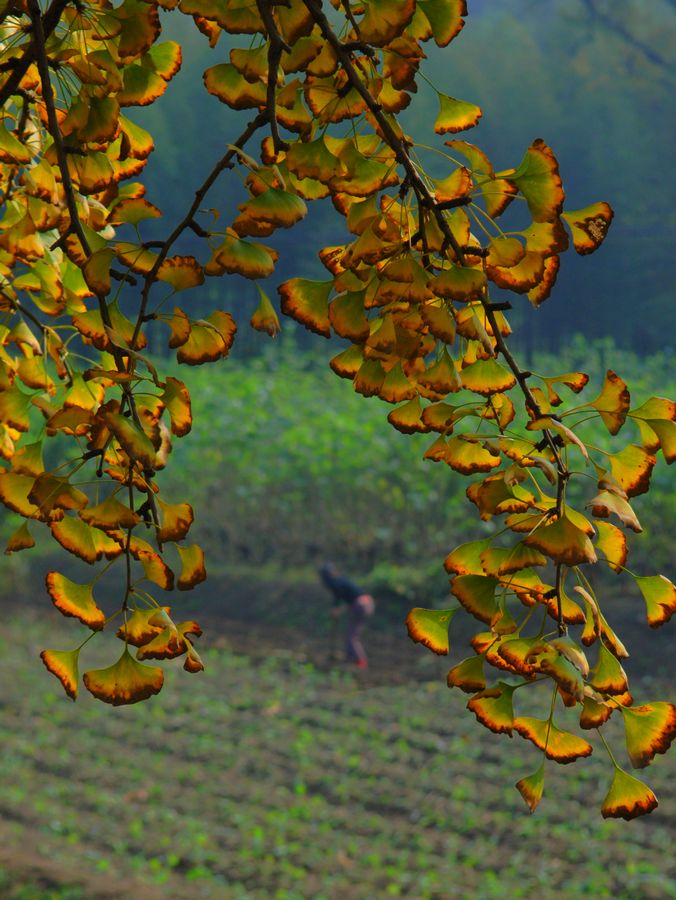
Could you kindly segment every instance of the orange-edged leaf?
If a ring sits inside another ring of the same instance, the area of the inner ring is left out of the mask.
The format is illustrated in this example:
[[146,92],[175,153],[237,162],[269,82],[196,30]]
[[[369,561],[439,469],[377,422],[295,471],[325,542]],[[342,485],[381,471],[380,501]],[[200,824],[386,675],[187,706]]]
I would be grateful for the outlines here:
[[183,382],[168,375],[165,383],[162,398],[162,402],[169,412],[172,433],[180,437],[190,432],[192,424],[191,402],[189,393]]
[[402,367],[400,360],[386,375],[379,390],[379,397],[389,403],[398,403],[405,400],[412,400],[418,396],[415,388],[408,379],[404,373]]
[[519,571],[528,568],[546,565],[548,561],[546,557],[534,548],[526,546],[522,541],[509,548],[491,548],[484,550],[481,554],[481,561],[484,573],[495,577],[508,575]]
[[177,546],[177,550],[181,560],[182,568],[177,584],[178,590],[190,590],[207,577],[204,562],[204,553],[201,547],[196,544],[187,547]]
[[443,395],[452,392],[458,392],[461,388],[461,381],[452,359],[451,359],[445,347],[440,357],[421,374],[417,377],[417,381],[421,388]]
[[0,422],[20,432],[27,432],[30,426],[29,415],[29,411],[31,407],[31,399],[30,395],[24,394],[15,384],[11,387],[0,391]]
[[328,299],[333,287],[333,281],[324,282],[292,277],[277,288],[281,298],[281,308],[283,313],[293,318],[309,330],[328,338],[331,334],[328,306]]
[[630,444],[617,453],[610,454],[608,458],[611,466],[612,475],[625,491],[628,497],[636,496],[645,493],[649,490],[651,474],[656,462],[656,458],[642,447],[634,444]]
[[157,502],[161,517],[161,524],[158,534],[158,542],[163,543],[169,541],[180,541],[186,536],[194,519],[194,515],[192,507],[188,503],[169,504],[157,498]]
[[570,227],[576,252],[583,255],[592,253],[601,245],[608,231],[614,215],[612,208],[605,202],[597,202],[583,209],[563,212],[562,217]]
[[594,524],[598,532],[598,537],[596,543],[596,548],[602,552],[607,559],[609,567],[618,574],[622,571],[628,555],[628,548],[626,538],[623,532],[616,526],[610,523],[596,520]]
[[535,670],[544,673],[554,680],[560,688],[577,701],[582,702],[584,698],[582,673],[572,662],[557,651],[537,655],[533,660]]
[[189,338],[181,344],[177,352],[177,359],[179,363],[196,366],[222,358],[227,356],[233,343],[237,327],[232,317],[227,313],[216,309],[207,318],[191,322]]
[[94,600],[91,584],[79,585],[58,572],[49,572],[46,577],[46,586],[52,600],[57,609],[65,616],[77,618],[94,631],[101,630],[105,624],[105,616]]
[[205,268],[206,275],[219,275],[224,273],[237,274],[249,279],[266,278],[273,273],[275,263],[278,257],[277,252],[265,245],[239,239],[234,232],[227,235],[223,243],[215,249],[212,258]]
[[74,701],[77,699],[79,676],[78,662],[79,648],[72,651],[60,651],[48,649],[41,651],[40,657],[47,669],[59,679],[67,695]]
[[[116,633],[117,637],[137,647],[147,644],[163,630],[165,624],[156,624],[150,621],[157,615],[158,610],[155,606],[148,609],[136,609]],[[160,609],[168,616],[170,610],[168,606]]]
[[[330,360],[329,364],[332,370],[340,377],[349,379],[353,379],[359,370],[364,360],[362,349],[357,345],[353,345],[338,354]],[[394,415],[396,410],[389,414]]]
[[666,702],[657,702],[637,707],[628,708],[622,705],[621,709],[624,721],[627,751],[633,768],[641,768],[649,765],[655,755],[667,752],[676,734],[676,706]]
[[488,247],[488,252],[487,263],[492,266],[507,267],[511,267],[519,263],[524,257],[526,250],[522,242],[514,237],[498,237],[491,240]]
[[475,575],[456,575],[451,582],[451,591],[468,611],[479,620],[491,625],[500,617],[501,611],[494,593],[499,583],[497,579],[489,576]]
[[532,814],[539,804],[543,794],[544,786],[544,759],[540,766],[534,773],[519,780],[515,785],[529,808]]
[[123,551],[122,546],[103,531],[84,522],[81,518],[73,516],[66,516],[61,520],[50,523],[50,527],[53,537],[68,551],[91,565],[103,556],[109,559],[119,556]]
[[231,63],[222,63],[209,68],[204,72],[203,79],[207,91],[232,108],[238,110],[248,109],[265,106],[266,101],[266,85],[264,81],[249,82]]
[[110,667],[84,672],[83,679],[85,686],[97,699],[115,706],[131,704],[142,701],[159,692],[162,688],[164,677],[162,669],[144,665],[136,661],[126,647],[118,661]]
[[421,306],[420,311],[423,320],[433,335],[448,344],[452,344],[454,340],[456,331],[455,321],[446,304],[437,301]]
[[476,694],[468,701],[467,708],[473,712],[480,723],[495,733],[506,733],[511,736],[515,723],[513,707],[513,693],[516,687],[499,681],[496,686],[483,690]]
[[601,810],[603,818],[622,818],[628,821],[637,817],[648,814],[658,806],[657,798],[649,787],[628,773],[616,766],[611,786],[603,802]]
[[466,168],[461,166],[444,179],[440,181],[433,180],[433,187],[436,200],[441,203],[467,196],[472,186],[471,172]]
[[482,270],[452,264],[449,269],[444,269],[439,275],[430,282],[430,288],[436,296],[458,301],[465,302],[479,298],[486,283],[486,276]]
[[609,432],[614,435],[619,431],[626,419],[630,405],[630,394],[624,381],[612,370],[608,369],[601,392],[597,398],[588,405],[596,409],[600,415]]
[[204,270],[193,256],[174,256],[164,259],[156,275],[160,281],[170,284],[177,292],[200,285],[204,282]]
[[115,496],[111,495],[103,502],[80,512],[80,517],[87,525],[108,532],[132,528],[141,521],[141,517],[126,505],[117,500]]
[[444,562],[444,567],[449,574],[466,575],[477,575],[481,576],[485,574],[482,563],[481,554],[490,546],[491,538],[486,538],[461,544],[448,554]]
[[557,161],[552,151],[542,139],[537,139],[529,148],[515,173],[506,173],[509,179],[515,183],[527,201],[534,222],[551,222],[562,212],[564,194]]
[[447,683],[448,687],[457,687],[466,693],[473,693],[483,691],[486,687],[486,681],[484,673],[484,656],[476,655],[465,659],[451,669],[447,675]]
[[519,717],[514,720],[514,729],[523,737],[529,740],[545,753],[546,757],[562,764],[567,764],[578,758],[590,756],[593,751],[592,746],[584,739],[572,733],[561,730],[547,720],[541,720],[530,717]]
[[363,292],[347,292],[336,297],[329,303],[329,320],[335,332],[340,336],[355,342],[361,342],[368,338],[370,333],[370,326],[364,311],[364,297]]
[[669,579],[662,575],[652,576],[634,576],[636,583],[644,597],[647,609],[647,619],[650,627],[656,628],[668,622],[676,609],[676,587]]
[[643,529],[634,511],[629,503],[623,498],[614,493],[602,490],[586,505],[591,506],[593,515],[598,517],[607,518],[612,514],[618,517],[620,521],[635,532],[640,533]]
[[410,22],[416,8],[415,0],[372,0],[368,0],[361,5],[365,13],[359,23],[359,35],[361,39],[375,46],[380,47],[386,45],[402,34]]
[[28,527],[28,523],[25,522],[13,532],[8,541],[5,550],[5,554],[9,554],[33,547],[35,545],[35,541]]
[[610,717],[615,708],[609,704],[602,703],[589,696],[585,696],[582,710],[580,716],[580,727],[586,730],[595,729],[601,727]]
[[618,659],[607,649],[603,643],[599,643],[599,653],[597,662],[588,679],[590,686],[600,693],[613,695],[626,693],[628,686],[627,676]]
[[354,383],[354,390],[366,397],[379,395],[381,388],[385,378],[385,371],[379,359],[368,359],[363,362],[355,376]]
[[191,327],[190,320],[184,311],[180,307],[175,307],[173,315],[168,321],[171,331],[170,338],[168,343],[169,347],[173,349],[181,346],[187,342],[190,337],[191,331]]
[[112,262],[115,257],[114,251],[110,248],[106,247],[93,253],[87,260],[82,270],[87,285],[96,295],[105,295],[109,293],[111,289],[111,281],[110,270]]
[[462,386],[466,389],[485,396],[489,396],[495,393],[502,393],[511,389],[516,384],[516,379],[512,373],[493,358],[485,360],[480,359],[466,367],[461,371],[460,375]]
[[483,113],[480,107],[472,103],[459,100],[438,92],[440,110],[434,124],[434,129],[437,134],[456,133],[476,126]]
[[259,303],[250,320],[250,326],[255,330],[266,333],[274,338],[281,330],[281,324],[276,311],[267,295],[257,283],[259,295]]
[[459,435],[448,440],[444,460],[451,468],[464,474],[471,474],[479,472],[486,472],[500,465],[501,457],[493,454],[490,450],[483,447],[479,443],[467,440]]
[[287,153],[286,162],[289,169],[299,179],[311,178],[326,184],[336,177],[344,177],[347,173],[347,169],[343,162],[329,150],[325,138],[321,137],[316,140],[307,142],[294,142]]
[[36,505],[43,513],[48,514],[57,509],[82,510],[88,503],[88,498],[83,492],[73,487],[65,477],[56,476],[48,472],[44,472],[36,478],[33,486],[28,494],[28,500]]
[[447,46],[461,31],[465,23],[462,17],[467,15],[467,4],[466,0],[422,0],[418,0],[417,6],[424,14],[430,24],[435,42],[441,47]]
[[189,640],[186,640],[186,656],[183,667],[187,671],[191,673],[196,673],[205,669],[204,665],[200,656]]
[[422,410],[419,397],[417,396],[393,410],[387,415],[388,422],[399,431],[406,434],[419,433],[427,433],[430,429],[424,422],[422,418]]
[[107,411],[102,414],[105,423],[129,458],[134,461],[138,460],[142,465],[144,469],[154,469],[156,451],[151,441],[142,429],[131,419],[121,414]]
[[409,637],[415,642],[421,643],[433,652],[439,655],[447,655],[449,651],[449,626],[458,608],[438,610],[419,608],[415,608],[410,610],[406,619],[406,625]]
[[573,566],[585,563],[592,563],[597,561],[596,553],[590,540],[583,530],[577,527],[565,514],[553,523],[539,526],[524,538],[525,544],[536,548],[549,557],[557,564],[563,564]]

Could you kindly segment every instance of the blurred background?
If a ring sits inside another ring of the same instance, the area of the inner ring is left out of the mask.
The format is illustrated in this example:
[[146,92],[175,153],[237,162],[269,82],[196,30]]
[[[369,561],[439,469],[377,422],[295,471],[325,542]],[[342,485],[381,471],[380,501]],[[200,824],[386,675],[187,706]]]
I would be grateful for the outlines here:
[[[538,753],[524,742],[485,732],[443,682],[449,666],[466,655],[463,630],[451,631],[452,659],[439,660],[407,639],[402,623],[410,606],[447,606],[449,583],[441,562],[454,545],[492,532],[465,499],[466,480],[442,465],[422,461],[430,436],[403,436],[387,424],[388,404],[359,396],[326,365],[343,343],[311,335],[288,319],[274,342],[246,325],[259,300],[254,285],[234,277],[210,281],[187,296],[192,316],[217,307],[232,312],[240,327],[231,356],[223,365],[176,371],[192,394],[194,425],[190,436],[176,443],[162,486],[170,500],[191,500],[197,517],[190,535],[206,549],[209,580],[193,593],[166,601],[201,620],[206,671],[194,679],[170,669],[163,693],[137,708],[111,710],[83,696],[73,707],[38,661],[40,649],[77,644],[78,627],[51,613],[43,575],[55,562],[46,543],[0,562],[0,599],[10,615],[0,639],[3,768],[0,777],[0,898],[170,897],[352,898],[383,897],[676,897],[672,857],[674,802],[666,787],[674,765],[659,756],[646,779],[660,795],[662,806],[643,822],[602,822],[598,812],[610,773],[599,745],[589,764],[547,768],[545,800],[533,818],[511,785],[539,765]],[[557,154],[571,210],[604,198],[616,214],[603,248],[590,259],[564,253],[557,288],[539,311],[518,301],[512,314],[513,347],[535,372],[588,371],[591,398],[610,366],[631,385],[633,406],[653,394],[674,395],[673,255],[674,251],[673,115],[676,2],[667,0],[470,0],[467,26],[448,51],[430,49],[424,72],[441,91],[483,106],[483,120],[466,138],[485,149],[498,168],[516,166],[534,138],[543,137]],[[157,149],[146,170],[147,196],[176,222],[205,173],[247,121],[201,89],[201,71],[226,57],[226,46],[213,51],[184,16],[166,15],[165,34],[184,46],[184,66],[157,104],[134,115],[155,137]],[[607,599],[609,620],[637,651],[626,667],[638,681],[637,700],[662,697],[673,672],[668,634],[648,630],[642,598],[630,577],[600,575],[597,587]],[[317,581],[316,565],[329,558],[377,597],[378,611],[365,636],[372,667],[358,678],[336,662],[343,638],[328,615],[329,597]],[[636,574],[673,574],[674,485],[660,455],[650,494],[633,501],[645,532],[632,538],[629,565]],[[276,285],[291,275],[322,279],[325,270],[309,248],[344,241],[343,224],[329,204],[316,203],[301,226],[268,240],[280,250],[280,264],[265,288],[276,303]],[[437,95],[423,84],[403,124],[421,143],[432,142]],[[225,178],[207,202],[228,215],[242,199]],[[18,522],[2,508],[0,536],[7,538]],[[67,572],[78,581],[91,577],[75,561]],[[188,235],[180,252],[204,254]],[[114,568],[101,593],[116,591]]]

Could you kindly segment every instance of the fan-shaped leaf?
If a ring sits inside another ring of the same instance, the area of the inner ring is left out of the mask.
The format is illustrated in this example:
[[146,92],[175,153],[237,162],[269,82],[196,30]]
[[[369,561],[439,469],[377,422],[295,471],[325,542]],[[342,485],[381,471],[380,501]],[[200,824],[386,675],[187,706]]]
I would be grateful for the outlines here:
[[146,699],[160,691],[164,680],[162,669],[144,665],[136,661],[126,647],[118,661],[110,667],[85,672],[83,676],[85,687],[98,699],[115,706],[132,704]]
[[475,655],[464,660],[452,668],[447,675],[447,683],[448,687],[457,687],[467,693],[472,693],[483,691],[486,686],[486,682],[484,672],[484,658],[479,655]]
[[612,208],[606,202],[598,202],[580,210],[563,212],[562,217],[570,227],[575,249],[579,254],[583,255],[592,253],[601,245],[608,231],[614,215]]
[[655,755],[667,752],[676,734],[676,706],[666,702],[656,702],[650,704],[631,708],[621,707],[624,722],[627,751],[633,768],[641,768],[649,765]]
[[644,597],[647,609],[647,618],[651,627],[656,628],[669,621],[672,615],[676,610],[676,587],[669,579],[662,575],[653,576],[634,576],[636,583]]
[[178,590],[190,590],[199,583],[205,580],[207,576],[204,561],[204,553],[201,547],[196,544],[187,547],[177,546],[177,550],[181,560],[182,568],[177,584]]
[[40,652],[40,657],[48,670],[58,678],[67,694],[74,702],[77,698],[79,677],[78,663],[79,649],[71,651],[60,651],[47,649]]
[[534,773],[519,780],[515,785],[529,808],[532,814],[539,804],[543,794],[544,786],[544,759],[539,768]]
[[73,617],[78,619],[94,631],[101,630],[105,624],[105,616],[95,602],[91,584],[79,585],[58,572],[49,572],[46,577],[46,586],[54,604],[64,616]]
[[513,708],[513,693],[516,687],[499,681],[495,687],[485,689],[476,694],[468,701],[467,708],[473,712],[480,723],[495,733],[506,733],[511,736],[515,724]]
[[567,764],[578,758],[590,756],[593,751],[592,746],[584,739],[572,733],[560,730],[550,720],[541,720],[530,717],[519,717],[514,720],[514,729],[523,737],[531,741],[540,749],[545,752],[546,757],[562,764]]
[[465,102],[438,92],[440,110],[434,124],[434,129],[437,134],[456,133],[473,127],[477,124],[483,113],[480,107],[472,103]]
[[618,767],[615,767],[613,780],[610,789],[603,802],[601,811],[604,818],[612,817],[630,820],[649,813],[658,806],[657,798],[649,787],[641,782]]
[[406,625],[409,636],[414,642],[420,642],[438,655],[447,655],[449,651],[449,640],[448,629],[457,608],[440,610],[414,608],[407,614]]

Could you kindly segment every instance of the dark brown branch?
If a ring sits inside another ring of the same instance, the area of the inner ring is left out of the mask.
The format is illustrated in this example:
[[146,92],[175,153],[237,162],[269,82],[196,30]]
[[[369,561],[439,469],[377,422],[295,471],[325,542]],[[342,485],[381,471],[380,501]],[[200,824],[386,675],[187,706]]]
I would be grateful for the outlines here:
[[[0,106],[3,106],[9,97],[16,93],[20,83],[31,64],[36,61],[38,54],[37,36],[34,32],[34,38],[27,46],[23,54],[12,67],[12,73],[0,88]],[[50,36],[56,28],[63,12],[70,0],[54,0],[43,16],[38,6],[37,15],[41,22],[42,43],[44,47],[44,40]],[[31,21],[35,13],[31,12]]]
[[257,130],[268,121],[268,115],[266,110],[252,120],[223,157],[219,160],[195,194],[193,202],[184,217],[177,225],[162,245],[152,269],[145,276],[138,315],[130,345],[134,350],[145,317],[151,289],[157,278],[157,274],[162,264],[168,255],[173,245],[186,229],[191,228],[195,218],[208,192],[223,171],[232,167],[232,162]]
[[266,101],[266,105],[268,113],[270,130],[274,148],[277,153],[288,149],[289,144],[281,139],[276,116],[276,87],[282,51],[291,52],[291,48],[279,33],[271,10],[266,0],[256,0],[256,4],[266,29],[269,43],[268,50],[268,67]]

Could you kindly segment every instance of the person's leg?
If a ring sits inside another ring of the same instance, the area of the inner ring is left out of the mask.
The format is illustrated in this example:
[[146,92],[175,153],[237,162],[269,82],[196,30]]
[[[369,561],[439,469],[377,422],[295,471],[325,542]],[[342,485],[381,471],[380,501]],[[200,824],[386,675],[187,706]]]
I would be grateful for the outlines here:
[[346,652],[347,660],[361,667],[366,667],[367,663],[367,657],[360,636],[363,626],[365,618],[364,611],[360,604],[352,603],[348,611]]

